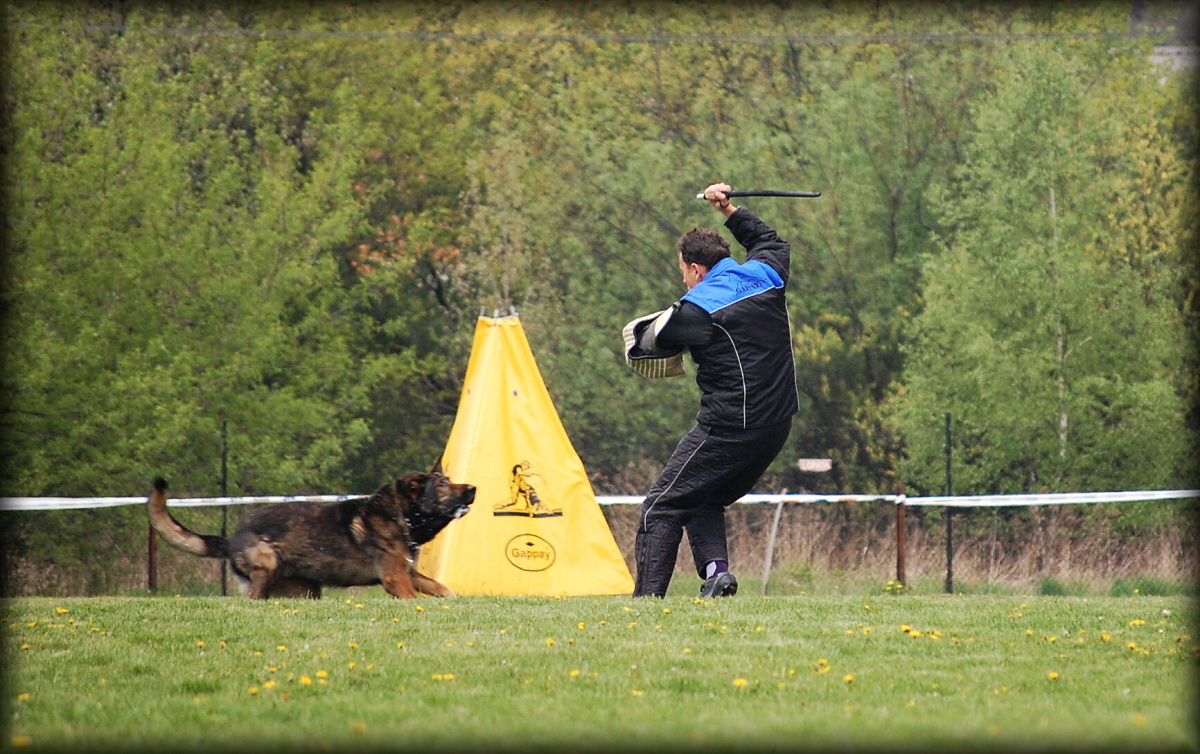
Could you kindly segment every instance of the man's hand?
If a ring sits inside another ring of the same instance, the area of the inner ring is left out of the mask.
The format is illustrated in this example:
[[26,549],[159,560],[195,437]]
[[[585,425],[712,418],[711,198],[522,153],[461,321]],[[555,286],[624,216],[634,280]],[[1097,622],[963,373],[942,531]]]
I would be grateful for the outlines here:
[[703,194],[704,198],[711,203],[713,207],[719,211],[728,219],[737,209],[725,194],[732,189],[728,184],[722,183],[717,183],[711,185],[706,188]]

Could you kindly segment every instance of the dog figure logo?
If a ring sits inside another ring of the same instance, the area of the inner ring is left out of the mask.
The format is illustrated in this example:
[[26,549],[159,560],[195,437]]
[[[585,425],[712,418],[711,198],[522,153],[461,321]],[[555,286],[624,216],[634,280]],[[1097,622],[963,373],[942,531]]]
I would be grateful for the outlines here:
[[531,465],[529,461],[523,461],[513,466],[510,482],[510,499],[493,506],[493,516],[515,516],[535,518],[562,517],[562,509],[554,509],[541,501],[534,486],[529,481],[531,477],[541,477],[529,471]]

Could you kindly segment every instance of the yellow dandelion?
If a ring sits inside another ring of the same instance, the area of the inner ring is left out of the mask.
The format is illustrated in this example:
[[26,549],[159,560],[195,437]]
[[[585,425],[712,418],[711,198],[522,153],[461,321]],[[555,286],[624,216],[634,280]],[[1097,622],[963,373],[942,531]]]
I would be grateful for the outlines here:
[[28,701],[31,697],[31,693],[22,693],[17,696],[17,701],[21,702]]
[[356,734],[360,734],[364,733],[366,728],[364,724],[360,722],[355,722],[352,727],[352,733]]
[[573,678],[578,677],[581,673],[582,672],[578,669],[573,669],[569,672],[569,676]]
[[284,652],[288,651],[286,645],[277,645],[276,649],[280,652]]
[[644,692],[641,690],[637,689],[633,689],[631,693],[632,693],[632,695],[636,697],[640,697],[644,696]]
[[545,642],[547,646],[553,646],[555,642],[553,638],[546,638]]
[[305,686],[309,686],[313,683],[312,678],[306,675],[301,675],[299,679],[300,684]]
[[853,682],[854,678],[852,674],[847,674],[842,677],[843,682],[848,684]]
[[670,614],[671,612],[670,608],[664,608],[662,612],[664,613],[662,614]]
[[357,666],[357,662],[352,661],[348,663],[348,669],[350,670],[354,670]]
[[736,688],[740,688],[746,686],[749,682],[744,678],[738,677],[733,682],[733,686]]
[[900,629],[903,633],[907,633],[911,631],[911,627],[905,624],[900,627]]
[[587,627],[586,626],[585,622],[580,621],[577,625],[577,629],[579,630],[583,630]]
[[259,688],[256,686],[251,686],[247,691],[248,695],[254,696],[259,694]]
[[1047,674],[1047,678],[1051,681],[1056,681],[1060,679],[1060,675],[1057,671],[1052,671]]
[[22,650],[28,650],[31,648],[31,644],[27,643],[23,643],[20,648]]
[[200,648],[206,647],[205,646],[205,641],[201,640],[200,640],[196,642],[196,646]]
[[424,611],[424,610],[423,606],[419,605],[415,605],[415,610],[419,612]]
[[329,677],[329,673],[324,669],[316,671],[315,676],[320,679],[326,679]]
[[1111,636],[1107,633],[1102,633],[1100,638],[1104,642],[1108,642],[1111,640]]
[[31,736],[23,735],[14,735],[11,739],[11,743],[14,748],[22,748],[30,746],[32,742]]
[[1143,726],[1146,724],[1147,720],[1146,716],[1142,714],[1135,714],[1132,719],[1132,724],[1139,726]]
[[272,680],[268,680],[262,684],[264,689],[269,689],[273,688],[277,685],[276,681]]
[[690,654],[692,653],[692,649],[690,647],[686,647],[681,651],[685,654]]
[[1033,633],[1032,629],[1027,628],[1025,631],[1026,636],[1033,636],[1034,632]]
[[824,658],[820,658],[817,662],[817,666],[824,667],[829,665],[828,660]]
[[269,666],[267,669],[269,673],[276,673],[277,671],[277,667],[275,666]]
[[403,648],[405,647],[405,643],[403,642],[398,642],[396,646],[398,647],[396,648]]
[[358,644],[354,642],[349,642],[348,644],[348,648],[351,649],[356,649],[358,648]]

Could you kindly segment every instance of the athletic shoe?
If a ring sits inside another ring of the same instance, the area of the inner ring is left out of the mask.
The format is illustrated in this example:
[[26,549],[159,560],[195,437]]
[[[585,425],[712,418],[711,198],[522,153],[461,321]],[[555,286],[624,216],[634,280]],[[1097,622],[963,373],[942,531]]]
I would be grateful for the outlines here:
[[700,597],[706,599],[711,599],[717,597],[728,597],[736,594],[738,587],[738,583],[736,578],[732,572],[726,571],[706,580],[702,586],[700,592]]

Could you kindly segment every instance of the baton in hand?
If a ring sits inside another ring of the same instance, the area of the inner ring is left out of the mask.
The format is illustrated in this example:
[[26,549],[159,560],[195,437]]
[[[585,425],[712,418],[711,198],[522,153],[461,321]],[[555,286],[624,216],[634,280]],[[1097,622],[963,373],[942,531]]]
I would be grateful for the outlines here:
[[[805,192],[767,190],[732,190],[724,193],[728,198],[745,197],[781,197],[804,198],[814,198],[822,196],[820,191]],[[696,199],[704,199],[704,193],[696,194]]]

